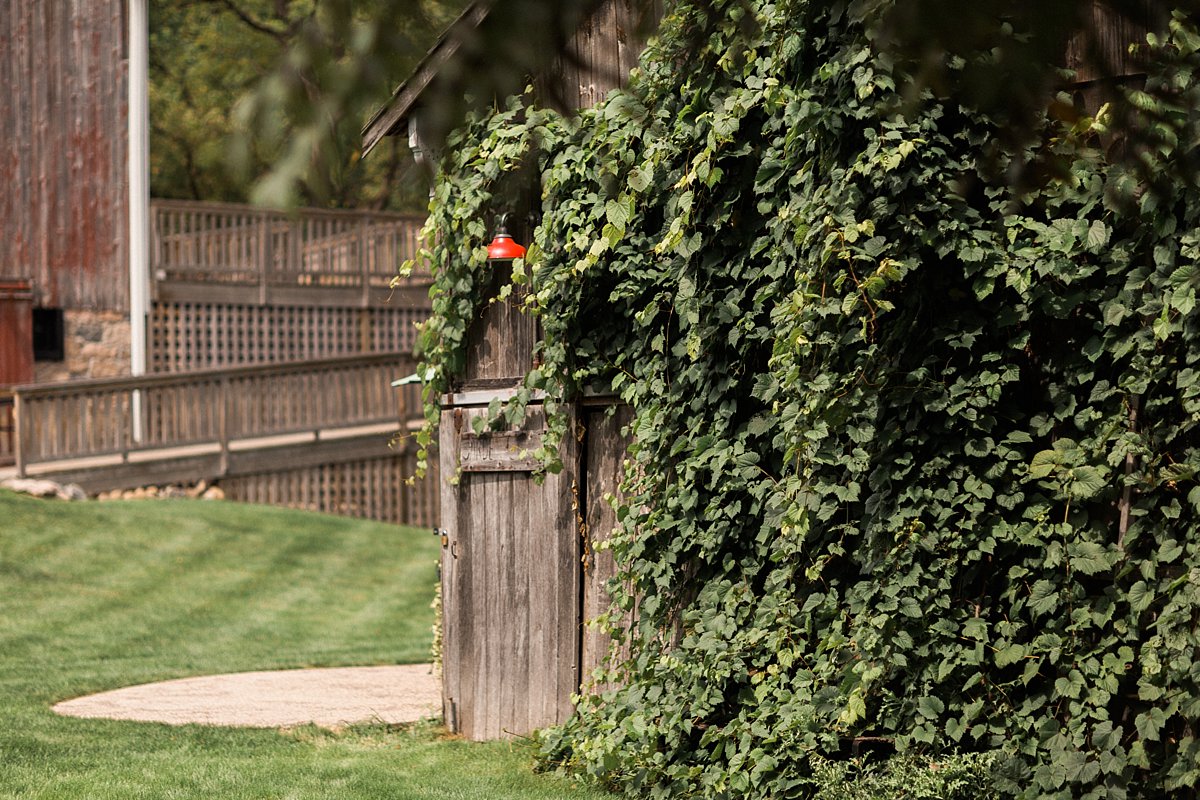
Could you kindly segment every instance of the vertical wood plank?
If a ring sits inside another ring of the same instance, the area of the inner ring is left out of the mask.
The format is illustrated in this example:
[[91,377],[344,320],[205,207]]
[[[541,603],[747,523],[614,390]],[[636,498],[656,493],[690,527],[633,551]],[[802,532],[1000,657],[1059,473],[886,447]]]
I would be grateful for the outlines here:
[[[610,610],[611,600],[605,585],[615,576],[616,568],[611,552],[596,547],[607,540],[617,525],[615,510],[607,497],[617,496],[629,439],[621,431],[633,419],[629,406],[619,406],[611,415],[607,409],[591,410],[587,413],[586,480],[586,502],[585,517],[587,536],[585,542],[583,588],[583,619],[585,623],[582,633],[581,685],[588,690],[593,670],[606,665],[613,637],[585,624]],[[618,659],[628,657],[628,646],[624,645],[617,654]],[[604,684],[591,686],[590,690],[599,693],[609,687]],[[620,623],[627,627],[632,622],[626,615]]]
[[464,635],[459,623],[463,601],[459,566],[462,556],[460,505],[455,481],[458,459],[458,443],[455,416],[461,414],[461,410],[449,410],[441,412],[437,485],[439,489],[440,525],[446,532],[441,555],[442,623],[442,654],[443,720],[452,733],[463,733],[463,722],[457,708],[463,704],[461,678],[463,666],[462,640]]

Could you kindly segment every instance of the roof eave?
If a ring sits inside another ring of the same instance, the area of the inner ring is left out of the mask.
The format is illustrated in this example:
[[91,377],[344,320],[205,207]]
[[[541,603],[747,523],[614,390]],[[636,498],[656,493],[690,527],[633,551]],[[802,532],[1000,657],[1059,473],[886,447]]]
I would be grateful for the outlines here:
[[364,156],[371,152],[383,138],[398,131],[416,107],[421,97],[441,69],[458,51],[463,41],[464,34],[477,28],[487,16],[491,3],[487,0],[476,0],[469,4],[433,47],[422,59],[408,78],[397,87],[391,99],[375,113],[362,129]]

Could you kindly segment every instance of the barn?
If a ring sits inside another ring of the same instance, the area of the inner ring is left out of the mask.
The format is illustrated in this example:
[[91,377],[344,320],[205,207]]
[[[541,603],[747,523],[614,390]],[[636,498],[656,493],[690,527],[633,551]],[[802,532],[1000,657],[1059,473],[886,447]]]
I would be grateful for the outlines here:
[[[607,656],[610,639],[585,623],[609,608],[606,584],[613,572],[612,558],[594,547],[616,525],[615,512],[604,496],[615,492],[622,473],[628,412],[607,395],[582,397],[571,409],[579,435],[562,450],[563,470],[539,483],[534,480],[535,461],[526,454],[539,446],[545,417],[536,401],[528,407],[525,422],[507,431],[478,434],[471,424],[493,401],[510,398],[532,365],[537,325],[510,300],[488,305],[469,333],[467,366],[452,392],[442,398],[440,437],[444,720],[451,730],[476,741],[519,735],[566,720],[572,712],[572,697]],[[642,6],[629,0],[608,0],[583,19],[550,68],[536,79],[544,97],[568,108],[588,108],[626,80],[644,46]],[[423,149],[423,129],[445,123],[432,101],[439,73],[463,68],[455,62],[479,56],[472,48],[501,34],[503,22],[488,18],[488,4],[474,3],[455,22],[413,74],[363,130],[366,148],[391,135],[408,135],[415,151]],[[510,228],[515,239],[528,241],[531,219],[519,213]],[[495,288],[506,282],[511,261],[495,260]],[[529,195],[512,197],[513,208],[528,210]]]
[[131,368],[130,295],[130,32],[134,23],[123,0],[90,3],[2,3],[0,21],[6,33],[0,45],[0,89],[11,102],[0,118],[0,168],[5,189],[0,195],[0,236],[5,243],[6,260],[0,268],[0,385],[75,377],[104,377],[128,374]]

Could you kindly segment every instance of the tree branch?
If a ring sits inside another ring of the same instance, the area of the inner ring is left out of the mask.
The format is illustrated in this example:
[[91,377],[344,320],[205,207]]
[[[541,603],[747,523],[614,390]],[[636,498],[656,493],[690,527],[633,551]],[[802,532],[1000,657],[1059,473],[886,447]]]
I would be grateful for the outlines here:
[[269,36],[286,45],[288,41],[288,31],[276,28],[256,18],[240,7],[232,0],[202,0],[207,3],[222,6],[250,28]]
[[[1131,452],[1126,454],[1125,465],[1125,483],[1119,505],[1119,522],[1117,546],[1119,550],[1124,550],[1124,542],[1129,528],[1132,503],[1132,488],[1129,481],[1136,464],[1136,456]],[[1134,395],[1130,400],[1128,416],[1129,429],[1136,433],[1138,425],[1138,417],[1140,402],[1140,395]]]

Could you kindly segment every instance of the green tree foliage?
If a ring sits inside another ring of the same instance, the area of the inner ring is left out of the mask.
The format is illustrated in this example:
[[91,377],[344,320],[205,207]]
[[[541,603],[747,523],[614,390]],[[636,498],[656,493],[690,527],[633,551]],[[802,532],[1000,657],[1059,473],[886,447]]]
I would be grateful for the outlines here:
[[352,207],[397,208],[423,207],[428,189],[420,175],[404,167],[410,163],[402,141],[391,139],[371,161],[361,160],[359,131],[369,112],[391,92],[393,82],[410,70],[465,0],[426,0],[414,2],[316,3],[311,0],[157,0],[151,4],[150,91],[152,195],[159,197]]
[[[200,9],[205,21],[212,9],[229,15],[251,31],[285,43],[288,53],[254,90],[246,117],[250,130],[276,142],[287,137],[255,188],[260,198],[277,202],[303,194],[335,195],[347,154],[356,151],[348,139],[329,135],[329,120],[355,119],[386,98],[390,84],[411,71],[413,57],[428,40],[427,20],[449,17],[440,10],[459,9],[465,0],[371,0],[316,3],[293,0],[246,0],[163,0],[167,3]],[[879,50],[909,64],[903,94],[912,103],[928,88],[943,95],[953,93],[997,122],[995,133],[1010,154],[1019,154],[1037,131],[1046,95],[1062,83],[1061,64],[1065,42],[1072,38],[1074,54],[1093,75],[1122,74],[1124,57],[1102,36],[1088,36],[1092,21],[1106,19],[1105,29],[1135,29],[1148,23],[1165,27],[1165,12],[1159,0],[1108,0],[1101,6],[1090,0],[981,0],[965,5],[954,0],[915,0],[881,9],[871,21],[871,37]],[[518,94],[530,76],[554,70],[557,59],[572,56],[568,44],[581,21],[602,5],[603,0],[475,0],[491,10],[481,24],[456,30],[454,56],[440,66],[435,80],[422,90],[422,133],[426,147],[437,150],[469,111],[487,107],[495,98]],[[1158,117],[1147,127],[1148,108],[1135,108],[1118,96],[1113,106],[1111,123],[1131,145],[1129,163],[1136,169],[1141,146],[1156,147],[1164,130],[1173,135],[1169,117]],[[1011,182],[1034,182],[1061,166],[1037,151],[1009,164]],[[708,12],[736,13],[744,26],[756,26],[756,0],[693,0],[693,5]],[[643,34],[654,20],[663,0],[621,0],[638,11]],[[1176,173],[1194,175],[1200,172],[1200,155],[1177,153]],[[700,28],[684,34],[681,50],[702,49],[704,32]],[[1054,113],[1071,121],[1078,116],[1069,104],[1055,104]],[[396,169],[395,141],[386,162],[388,171]],[[253,148],[243,141],[241,162],[246,165]],[[1194,11],[1200,7],[1196,0],[1174,0]],[[559,108],[561,98],[546,96],[542,101]]]
[[[1126,97],[1147,129],[1163,121],[1158,142],[1137,152],[1138,169],[1109,161],[1108,114],[1069,120],[1037,114],[1034,141],[1018,150],[995,116],[928,85],[915,100],[905,91],[920,64],[873,40],[891,4],[757,0],[748,19],[743,2],[678,3],[629,88],[572,121],[524,100],[474,120],[451,139],[426,240],[437,270],[436,316],[422,333],[434,397],[462,370],[465,331],[486,298],[485,222],[507,203],[522,171],[537,163],[544,215],[526,261],[513,270],[545,332],[537,367],[491,425],[519,416],[534,390],[545,391],[557,436],[568,435],[558,408],[584,386],[614,389],[634,410],[630,455],[612,548],[622,573],[614,588],[618,609],[635,613],[632,658],[610,670],[622,687],[581,699],[576,717],[548,739],[548,758],[637,797],[831,797],[821,779],[854,739],[889,740],[908,759],[986,755],[987,781],[958,761],[954,774],[977,776],[945,797],[1103,798],[1182,795],[1200,784],[1200,666],[1195,659],[1200,598],[1200,329],[1194,307],[1200,282],[1200,191],[1171,166],[1200,145],[1200,34],[1181,16],[1145,49],[1154,68],[1145,88]],[[1061,163],[1060,174],[1025,190],[1006,181],[1008,165],[1026,163],[1037,148]],[[947,57],[941,66],[951,78],[994,51]]]

